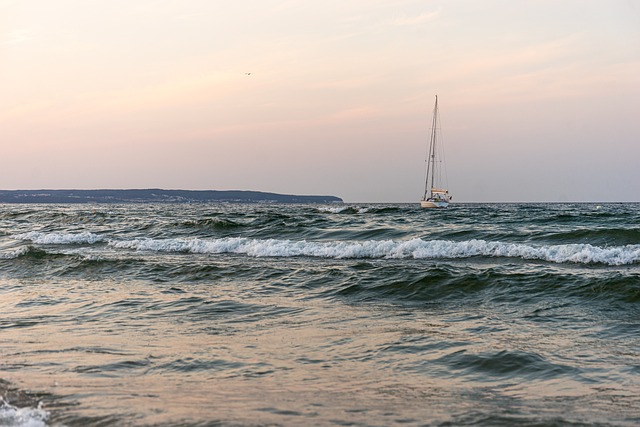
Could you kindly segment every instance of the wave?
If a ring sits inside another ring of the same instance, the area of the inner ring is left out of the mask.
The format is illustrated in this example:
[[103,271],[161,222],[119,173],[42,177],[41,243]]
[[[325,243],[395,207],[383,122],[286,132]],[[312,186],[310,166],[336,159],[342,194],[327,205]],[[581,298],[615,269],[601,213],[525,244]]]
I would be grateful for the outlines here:
[[69,256],[61,253],[49,252],[35,246],[29,245],[25,245],[27,246],[22,246],[15,249],[8,250],[4,250],[0,251],[0,260],[12,260],[25,258],[26,259],[64,258]]
[[[465,264],[435,263],[423,266],[411,266],[399,263],[393,265],[370,261],[362,261],[352,267],[355,274],[338,274],[331,277],[331,282],[322,292],[322,296],[343,298],[352,303],[386,302],[412,306],[447,301],[457,304],[476,303],[489,300],[499,304],[517,304],[527,320],[533,322],[545,322],[551,314],[565,309],[580,300],[591,306],[601,304],[608,309],[630,303],[633,311],[640,300],[640,275],[632,269],[602,269],[598,275],[585,274],[579,269],[561,268],[551,265],[539,265],[532,269],[527,266],[500,265],[492,267]],[[602,331],[602,335],[625,334],[629,330]],[[581,302],[574,307],[585,307]]]
[[[640,245],[632,244],[621,246],[597,246],[579,243],[550,245],[541,245],[473,239],[461,241],[441,240],[425,240],[418,238],[404,241],[386,240],[342,241],[298,241],[278,239],[256,239],[240,237],[228,237],[217,239],[183,238],[170,238],[164,239],[142,238],[130,240],[111,240],[102,235],[89,232],[73,233],[46,233],[33,231],[12,236],[15,240],[31,241],[36,244],[51,245],[68,245],[91,244],[106,242],[113,248],[161,252],[179,252],[209,254],[235,253],[258,257],[293,257],[300,256],[330,258],[366,258],[421,259],[484,257],[515,258],[563,263],[622,265],[634,264],[640,261]],[[0,254],[1,259],[17,258],[28,253],[29,248],[20,248]]]
[[[280,239],[263,239],[240,237],[228,237],[215,239],[187,238],[141,238],[130,240],[114,240],[102,235],[85,231],[78,233],[49,233],[33,231],[11,236],[15,240],[21,240],[43,245],[79,245],[105,242],[111,247],[118,249],[130,249],[144,251],[213,254],[232,253],[258,257],[293,257],[300,256],[330,258],[371,258],[416,259],[459,258],[482,257],[515,258],[562,263],[625,265],[640,262],[640,244],[631,244],[612,246],[598,246],[587,243],[568,243],[551,245],[472,239],[459,241],[439,239],[427,240],[416,238],[409,240],[365,240],[299,241]],[[0,259],[18,258],[28,253],[31,249],[23,247],[12,250],[0,252]],[[622,230],[621,234],[635,242],[636,230]],[[581,232],[572,232],[574,238],[588,236]],[[565,233],[562,238],[569,238]]]
[[29,427],[46,427],[49,416],[49,413],[39,406],[35,408],[27,407],[22,408],[14,406],[5,401],[1,396],[0,398],[0,425],[4,426]]
[[640,228],[617,228],[595,229],[584,228],[582,229],[573,229],[569,231],[550,233],[542,233],[532,238],[543,240],[565,242],[581,242],[588,241],[592,243],[608,245],[623,245],[636,244],[640,243]]
[[33,249],[28,246],[23,246],[13,250],[5,251],[0,252],[0,259],[13,259],[18,258],[27,254],[31,252]]
[[452,373],[448,374],[453,376],[458,375],[458,371],[466,371],[467,375],[497,377],[506,377],[511,379],[519,377],[532,380],[549,379],[566,375],[579,378],[580,370],[571,366],[553,363],[542,356],[538,354],[519,351],[508,351],[504,350],[493,353],[487,353],[471,354],[464,350],[459,350],[437,359],[434,363],[446,365]]
[[381,214],[402,212],[402,208],[390,206],[368,206],[366,207],[349,205],[347,206],[326,206],[317,208],[317,211],[321,213],[344,214],[363,214],[367,213],[372,214]]
[[271,239],[257,239],[230,237],[218,239],[206,240],[196,238],[190,239],[157,239],[145,238],[121,241],[109,240],[108,245],[117,249],[163,252],[180,252],[204,254],[216,254],[231,253],[259,257],[293,257],[300,256],[342,259],[347,258],[423,259],[484,257],[515,258],[563,263],[622,265],[632,264],[640,261],[640,245],[632,245],[613,247],[599,247],[588,244],[534,245],[476,240],[461,241],[431,240],[414,239],[406,241],[380,240],[372,240],[360,242],[335,241],[331,242],[314,242]]
[[321,213],[344,214],[361,214],[366,213],[371,210],[368,208],[353,206],[338,206],[334,207],[321,207],[317,209]]
[[104,241],[105,239],[103,236],[88,232],[76,233],[45,233],[33,231],[12,236],[12,239],[30,241],[37,244],[56,244],[60,245],[67,244],[91,244]]
[[243,227],[243,224],[240,224],[231,220],[214,218],[208,218],[202,219],[187,220],[177,223],[176,225],[189,228],[219,229],[231,229],[236,228]]

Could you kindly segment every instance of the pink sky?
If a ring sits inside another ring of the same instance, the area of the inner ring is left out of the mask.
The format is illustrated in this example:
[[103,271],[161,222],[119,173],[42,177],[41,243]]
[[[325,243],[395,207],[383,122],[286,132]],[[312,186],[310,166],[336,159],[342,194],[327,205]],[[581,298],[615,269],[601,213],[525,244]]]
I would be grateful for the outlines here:
[[123,188],[244,189],[303,194],[333,194],[352,202],[416,202],[422,194],[424,161],[434,95],[439,94],[450,191],[456,201],[640,201],[640,3],[629,0],[434,1],[350,0],[316,2],[285,0],[190,1],[0,0],[0,139],[2,158],[0,189],[73,188]]

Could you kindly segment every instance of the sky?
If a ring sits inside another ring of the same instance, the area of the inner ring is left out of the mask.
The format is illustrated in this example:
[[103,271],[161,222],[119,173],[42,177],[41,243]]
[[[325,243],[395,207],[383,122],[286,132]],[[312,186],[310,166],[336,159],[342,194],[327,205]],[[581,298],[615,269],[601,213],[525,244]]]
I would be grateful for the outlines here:
[[337,195],[348,202],[418,202],[424,190],[425,163],[434,99],[438,94],[448,186],[454,202],[590,201],[640,201],[640,0],[139,0],[0,0],[0,189],[140,188],[254,190],[293,194]]

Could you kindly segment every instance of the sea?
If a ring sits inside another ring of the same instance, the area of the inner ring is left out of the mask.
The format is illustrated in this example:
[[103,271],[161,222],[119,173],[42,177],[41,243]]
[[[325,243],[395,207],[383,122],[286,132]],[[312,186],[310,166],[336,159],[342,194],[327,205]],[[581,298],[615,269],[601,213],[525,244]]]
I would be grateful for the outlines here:
[[182,204],[71,205],[0,204],[0,426],[640,426],[640,203],[585,203],[453,204],[446,210],[421,209],[418,204]]

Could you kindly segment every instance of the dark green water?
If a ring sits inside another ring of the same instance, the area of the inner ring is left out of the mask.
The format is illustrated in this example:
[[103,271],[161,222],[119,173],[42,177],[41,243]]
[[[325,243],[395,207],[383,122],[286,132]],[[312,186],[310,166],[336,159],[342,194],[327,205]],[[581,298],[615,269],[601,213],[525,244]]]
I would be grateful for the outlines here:
[[640,204],[457,204],[446,210],[426,210],[413,205],[228,205],[0,205],[0,396],[0,426],[175,426],[351,425],[356,426],[634,426],[640,424]]

